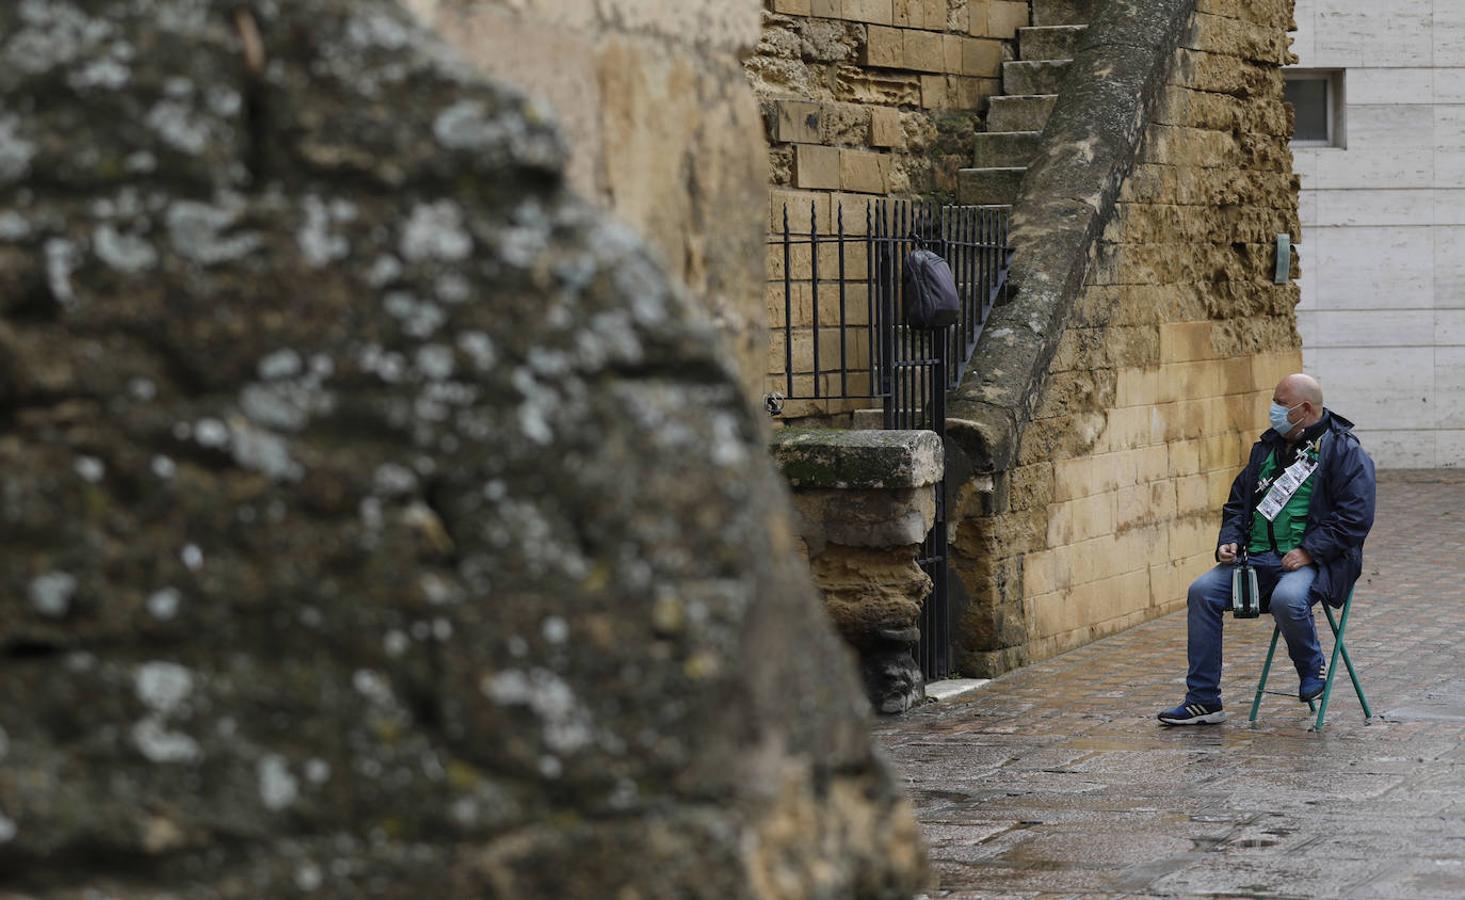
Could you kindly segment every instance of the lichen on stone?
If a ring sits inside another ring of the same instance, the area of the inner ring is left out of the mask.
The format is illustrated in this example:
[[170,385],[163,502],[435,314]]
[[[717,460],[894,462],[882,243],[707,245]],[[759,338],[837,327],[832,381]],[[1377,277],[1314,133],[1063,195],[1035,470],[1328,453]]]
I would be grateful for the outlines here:
[[[635,235],[564,190],[564,140],[523,94],[480,79],[389,0],[90,0],[78,2],[0,4],[0,167],[26,182],[0,219],[0,649],[0,726],[8,744],[0,770],[0,890],[32,895],[230,897],[415,895],[598,897],[626,885],[650,896],[750,897],[758,862],[733,849],[777,814],[762,785],[777,772],[801,772],[787,788],[819,813],[776,852],[828,872],[823,897],[887,897],[920,877],[885,851],[908,842],[909,813],[871,749],[855,676],[795,560],[769,527],[786,515],[784,498],[716,332]],[[828,785],[852,785],[867,801],[857,824],[837,818]],[[240,20],[248,13],[267,57],[255,72],[245,59]],[[680,628],[655,630],[656,597],[678,598]],[[662,833],[694,868],[666,868]]]

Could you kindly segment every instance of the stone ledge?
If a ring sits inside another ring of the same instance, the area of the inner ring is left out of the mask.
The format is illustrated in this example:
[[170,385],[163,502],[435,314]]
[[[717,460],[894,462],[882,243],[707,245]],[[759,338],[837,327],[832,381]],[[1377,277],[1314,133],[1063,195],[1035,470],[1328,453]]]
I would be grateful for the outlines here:
[[944,469],[942,441],[933,431],[884,431],[817,429],[783,429],[775,434],[771,442],[773,458],[792,487],[800,489],[880,490],[924,487],[941,481]]
[[1027,174],[1013,209],[1012,244],[1019,249],[1010,278],[1017,290],[1012,301],[995,310],[976,353],[980,360],[951,399],[949,418],[960,422],[950,432],[978,472],[998,472],[1013,466],[1018,439],[1033,415],[1032,404],[1063,334],[1072,304],[1083,288],[1091,250],[1111,217],[1125,178],[1134,165],[1140,141],[1163,92],[1175,51],[1185,37],[1196,0],[1130,0],[1099,5],[1083,38],[1053,112],[1042,134],[1040,153]]

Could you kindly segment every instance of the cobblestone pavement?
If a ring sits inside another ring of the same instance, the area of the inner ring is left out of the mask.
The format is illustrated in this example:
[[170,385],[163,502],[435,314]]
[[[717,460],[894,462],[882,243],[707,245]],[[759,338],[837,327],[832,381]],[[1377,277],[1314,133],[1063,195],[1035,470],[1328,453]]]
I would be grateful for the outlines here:
[[[1366,726],[1357,699],[1340,670],[1324,733],[1312,733],[1306,706],[1290,698],[1267,696],[1256,727],[1245,722],[1271,630],[1270,616],[1254,623],[1227,619],[1223,699],[1232,719],[1219,726],[1162,729],[1153,715],[1183,699],[1185,614],[1174,614],[996,680],[964,702],[926,706],[885,724],[878,732],[914,798],[939,881],[930,898],[1025,896],[1465,897],[1465,604],[1459,584],[1465,573],[1465,474],[1451,472],[1382,475],[1377,518],[1348,629],[1348,644],[1377,717]],[[1280,644],[1271,689],[1296,690],[1296,676]],[[1318,612],[1325,653],[1331,653],[1330,631]]]

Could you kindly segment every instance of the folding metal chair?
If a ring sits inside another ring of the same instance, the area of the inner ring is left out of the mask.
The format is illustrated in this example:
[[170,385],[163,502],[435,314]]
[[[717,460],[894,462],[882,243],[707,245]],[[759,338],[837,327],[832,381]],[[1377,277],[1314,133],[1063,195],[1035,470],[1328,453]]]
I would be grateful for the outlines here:
[[[1344,641],[1344,636],[1354,592],[1351,591],[1336,621],[1332,609],[1326,603],[1322,605],[1335,639],[1330,663],[1328,667],[1320,705],[1314,701],[1308,701],[1309,708],[1317,713],[1316,723],[1311,730],[1318,732],[1322,731],[1337,668],[1338,659],[1341,655],[1364,713],[1366,725],[1372,718],[1372,712]],[[1268,653],[1258,684],[1248,721],[1252,723],[1256,721],[1263,694],[1269,693],[1281,696],[1295,697],[1297,695],[1265,690],[1280,633],[1280,627],[1275,624]]]

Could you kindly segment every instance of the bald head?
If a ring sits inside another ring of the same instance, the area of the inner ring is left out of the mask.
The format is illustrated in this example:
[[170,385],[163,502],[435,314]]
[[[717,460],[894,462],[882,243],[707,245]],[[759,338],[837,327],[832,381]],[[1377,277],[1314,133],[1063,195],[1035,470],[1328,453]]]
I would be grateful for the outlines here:
[[1324,408],[1322,386],[1315,378],[1304,373],[1294,373],[1283,378],[1275,388],[1272,401],[1289,410],[1288,419],[1295,427],[1283,437],[1295,440],[1305,429],[1321,420]]

